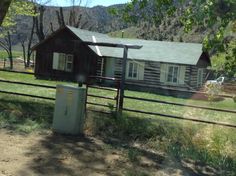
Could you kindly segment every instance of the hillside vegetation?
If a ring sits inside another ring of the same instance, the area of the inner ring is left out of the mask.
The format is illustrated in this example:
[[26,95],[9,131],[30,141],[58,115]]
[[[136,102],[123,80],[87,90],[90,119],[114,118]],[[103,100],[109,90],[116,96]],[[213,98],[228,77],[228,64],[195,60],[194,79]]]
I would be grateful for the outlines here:
[[[107,7],[99,6],[89,8],[76,6],[75,11],[77,15],[82,14],[81,19],[82,28],[88,30],[94,31],[102,33],[109,33],[110,36],[115,37],[122,37],[122,31],[124,31],[124,38],[136,38],[152,40],[160,40],[187,42],[196,42],[201,43],[204,37],[207,32],[207,28],[198,28],[197,26],[193,27],[192,32],[188,33],[184,33],[184,28],[180,21],[178,17],[182,15],[183,11],[178,12],[173,16],[165,17],[160,24],[156,25],[150,24],[146,22],[142,22],[134,26],[133,24],[124,22],[120,15],[115,16],[110,13],[110,9],[114,9],[121,10],[125,5],[115,5]],[[46,9],[44,15],[44,23],[45,31],[46,35],[50,35],[51,31],[51,23],[54,30],[58,29],[59,27],[56,13],[59,9],[59,7],[46,6]],[[32,24],[32,17],[19,16],[17,20],[17,33],[26,33],[30,31]],[[69,18],[72,7],[65,7],[63,9],[66,25],[68,25]],[[13,41],[15,46],[19,42],[16,34]]]

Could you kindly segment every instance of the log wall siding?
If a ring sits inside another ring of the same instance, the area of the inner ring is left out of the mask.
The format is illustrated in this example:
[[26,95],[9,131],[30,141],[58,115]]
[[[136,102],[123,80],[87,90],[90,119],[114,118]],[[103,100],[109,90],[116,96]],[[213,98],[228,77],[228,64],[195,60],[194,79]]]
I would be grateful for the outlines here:
[[190,78],[189,81],[190,79],[190,84],[189,85],[192,89],[196,89],[197,87],[197,82],[198,72],[198,68],[195,66],[190,66],[190,75],[189,73]]
[[96,70],[96,76],[105,76],[103,75],[101,74],[104,73],[104,70],[102,73],[101,67],[102,69],[102,59],[104,59],[100,57],[97,59]]
[[149,82],[151,84],[159,85],[160,83],[160,64],[159,62],[155,62],[151,61],[149,62],[145,62],[144,75],[144,82]]
[[[184,89],[192,89],[192,87],[196,87],[195,81],[195,77],[197,78],[197,76],[194,77],[193,76],[192,78],[190,73],[193,71],[196,72],[197,70],[196,68],[196,70],[192,67],[188,65],[184,65],[186,66],[185,79],[185,84],[183,85],[168,85],[160,82],[160,68],[161,64],[160,62],[150,61],[136,61],[139,62],[145,62],[144,75],[144,80],[136,80],[126,79],[126,84],[129,85],[139,85],[144,86],[142,85],[153,86],[160,86],[173,88],[176,87]],[[122,59],[115,59],[115,73],[114,71],[115,78],[121,78],[122,66]],[[177,65],[182,66],[179,64],[174,64]]]
[[185,77],[185,81],[184,81],[186,85],[190,88],[191,86],[191,80],[190,82],[191,78],[191,66],[187,65],[186,66]]
[[[198,83],[198,71],[199,67],[195,66],[189,66],[190,68],[190,73],[188,74],[190,78],[189,81],[189,85],[191,89],[198,89],[202,87],[203,86],[200,86],[196,83]],[[207,75],[208,72],[206,68],[204,68],[203,71],[203,80],[204,82]]]
[[122,66],[122,59],[115,59],[115,73],[114,71],[115,78],[119,78],[120,79],[121,78]]

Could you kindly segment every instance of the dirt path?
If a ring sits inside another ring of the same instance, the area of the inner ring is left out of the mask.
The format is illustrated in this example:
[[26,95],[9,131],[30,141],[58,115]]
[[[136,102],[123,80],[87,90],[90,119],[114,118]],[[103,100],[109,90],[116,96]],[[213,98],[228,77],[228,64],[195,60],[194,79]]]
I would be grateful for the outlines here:
[[90,137],[76,137],[57,135],[48,132],[41,134],[20,135],[0,128],[0,149],[1,153],[0,158],[0,176],[11,176],[46,175],[54,176],[55,175],[60,176],[68,175],[72,176],[83,175],[94,175],[98,176],[103,175],[141,175],[156,175],[160,176],[175,175],[175,176],[182,175],[198,175],[189,169],[184,168],[181,164],[172,160],[168,159],[162,155],[153,153],[149,151],[139,151],[140,155],[138,161],[131,161],[127,154],[125,147],[118,147],[117,145],[109,144],[96,138]]

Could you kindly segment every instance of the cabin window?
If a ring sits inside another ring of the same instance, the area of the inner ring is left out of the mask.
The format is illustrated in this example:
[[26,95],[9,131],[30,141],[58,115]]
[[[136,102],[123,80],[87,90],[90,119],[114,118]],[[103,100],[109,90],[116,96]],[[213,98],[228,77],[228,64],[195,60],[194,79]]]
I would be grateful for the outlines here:
[[176,84],[183,85],[185,84],[185,80],[186,66],[184,65],[177,65],[161,63],[160,68],[160,82],[164,83],[165,84]]
[[167,82],[172,83],[178,83],[179,68],[178,66],[168,66],[168,67]]
[[72,72],[73,70],[73,55],[61,53],[53,53],[53,69],[55,70],[59,70],[68,72]]
[[144,63],[141,62],[129,61],[127,63],[127,69],[126,78],[128,79],[143,80],[144,74]]
[[128,68],[129,66],[128,73],[128,78],[138,79],[137,78],[137,72],[138,64],[133,62],[130,62]]
[[65,66],[66,71],[71,72],[72,72],[73,68],[73,55],[67,55],[66,58],[66,66],[65,64],[66,68]]

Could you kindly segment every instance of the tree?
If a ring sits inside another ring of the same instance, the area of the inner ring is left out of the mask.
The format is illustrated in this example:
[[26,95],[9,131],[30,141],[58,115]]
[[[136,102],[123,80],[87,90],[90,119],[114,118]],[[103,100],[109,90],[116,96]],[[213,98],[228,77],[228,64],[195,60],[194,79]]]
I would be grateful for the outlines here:
[[0,3],[0,27],[1,25],[3,20],[6,14],[11,2],[11,0],[1,0]]
[[[236,0],[191,0],[193,1],[185,0],[178,0],[180,1],[172,0],[131,0],[121,12],[124,20],[133,23],[137,24],[140,20],[159,25],[164,17],[169,16],[176,14],[181,22],[184,26],[185,32],[188,32],[192,30],[193,26],[201,27],[205,27],[211,29],[206,35],[203,41],[204,50],[213,50],[219,52],[227,50],[228,43],[225,39],[225,33],[226,29],[233,31],[236,27]],[[230,69],[232,69],[233,64],[229,64]],[[235,57],[235,53],[233,53],[232,57]]]
[[12,43],[11,36],[13,32],[14,34],[14,27],[16,24],[15,19],[17,15],[33,15],[33,8],[32,3],[22,0],[13,0],[10,6],[2,24],[2,26],[0,29],[1,33],[0,34],[0,47],[2,48],[7,52],[10,63],[10,67],[12,70],[13,66],[12,49]]
[[[71,9],[70,9],[68,21],[65,20],[63,12],[63,8],[61,6],[59,10],[56,11],[56,13],[57,17],[59,26],[62,27],[66,25],[67,23],[69,26],[73,26],[73,27],[82,29],[86,28],[88,24],[88,20],[86,20],[86,17],[89,18],[89,16],[87,12],[86,11],[82,11],[82,9],[76,9],[76,4],[79,8],[84,0],[70,0],[71,4]],[[89,1],[86,1],[86,5],[88,2]]]
[[206,26],[213,29],[207,36],[209,42],[207,48],[214,43],[210,43],[209,39],[213,39],[223,43],[223,33],[230,23],[236,19],[236,10],[235,12],[236,4],[236,0],[191,0],[193,1],[185,0],[178,1],[172,0],[131,0],[123,10],[123,19],[127,21],[136,23],[139,20],[143,20],[147,21],[154,23],[160,23],[164,17],[173,15],[175,12],[180,14],[183,13],[179,17],[181,21],[184,25],[186,32],[190,31],[194,25],[199,26]]
[[38,14],[38,15],[33,17],[33,23],[35,24],[36,34],[38,38],[39,41],[41,41],[45,39],[44,26],[43,20],[44,16],[44,13],[46,9],[45,8],[43,5],[40,5],[38,8],[35,4],[34,11],[35,14],[39,13]]
[[31,49],[34,38],[34,34],[35,24],[34,19],[32,19],[32,25],[30,33],[27,32],[29,31],[18,33],[17,34],[18,39],[20,42],[22,47],[24,63],[25,67],[29,67],[30,66],[30,62],[32,53],[32,50]]

